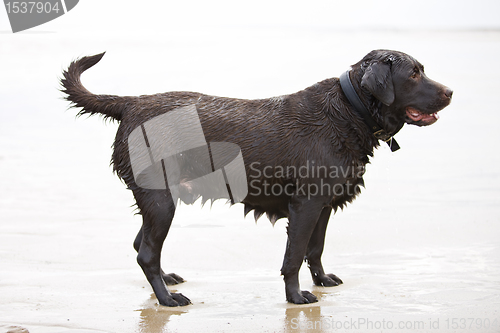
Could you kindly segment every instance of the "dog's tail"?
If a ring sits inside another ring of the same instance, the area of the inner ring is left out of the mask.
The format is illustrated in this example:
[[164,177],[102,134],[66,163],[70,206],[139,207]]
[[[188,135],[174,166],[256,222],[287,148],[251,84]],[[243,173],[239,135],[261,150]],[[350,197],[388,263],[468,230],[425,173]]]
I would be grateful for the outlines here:
[[126,97],[107,95],[96,95],[88,91],[82,84],[80,78],[82,73],[93,66],[101,60],[106,52],[92,56],[86,56],[72,62],[66,71],[63,72],[63,77],[61,80],[62,87],[61,91],[67,95],[66,99],[71,102],[73,107],[80,107],[83,109],[78,113],[78,117],[84,114],[100,114],[106,119],[121,120],[132,97]]

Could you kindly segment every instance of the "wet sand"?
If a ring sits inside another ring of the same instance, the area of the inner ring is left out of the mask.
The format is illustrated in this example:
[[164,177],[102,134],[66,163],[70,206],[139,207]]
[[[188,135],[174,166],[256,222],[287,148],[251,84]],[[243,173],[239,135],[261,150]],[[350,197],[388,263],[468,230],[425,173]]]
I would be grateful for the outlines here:
[[[0,108],[0,261],[0,332],[82,333],[101,332],[319,332],[335,330],[339,332],[401,331],[424,332],[500,332],[500,283],[500,184],[497,94],[500,71],[496,65],[500,52],[500,32],[347,32],[245,31],[221,32],[218,37],[204,33],[198,45],[178,42],[184,38],[174,36],[160,45],[144,36],[119,37],[110,35],[72,37],[63,33],[2,35]],[[319,303],[299,306],[286,303],[280,270],[286,242],[286,220],[279,220],[274,227],[265,219],[243,218],[243,206],[218,202],[212,207],[180,206],[164,248],[162,261],[166,271],[179,274],[188,281],[171,289],[189,297],[194,305],[173,309],[159,306],[136,260],[132,243],[142,221],[134,214],[132,195],[112,173],[108,163],[116,124],[104,124],[99,118],[75,119],[76,110],[68,110],[57,89],[61,70],[75,57],[108,50],[103,60],[82,78],[92,92],[126,95],[134,95],[173,90],[192,90],[219,95],[247,98],[267,97],[296,91],[330,76],[337,76],[374,47],[404,50],[424,63],[429,76],[455,89],[454,99],[436,124],[427,128],[405,127],[397,137],[402,149],[393,155],[386,146],[379,148],[366,173],[366,189],[354,203],[331,219],[323,259],[325,269],[343,278],[344,285],[330,288],[314,287],[305,264],[301,272],[301,286],[318,296]],[[309,47],[322,46],[318,55],[302,49],[291,57],[286,47],[267,54],[246,49],[245,40],[271,50],[277,38]],[[233,41],[233,48],[222,55],[220,38]],[[338,51],[338,44],[350,46]],[[193,52],[201,47],[205,54]]]

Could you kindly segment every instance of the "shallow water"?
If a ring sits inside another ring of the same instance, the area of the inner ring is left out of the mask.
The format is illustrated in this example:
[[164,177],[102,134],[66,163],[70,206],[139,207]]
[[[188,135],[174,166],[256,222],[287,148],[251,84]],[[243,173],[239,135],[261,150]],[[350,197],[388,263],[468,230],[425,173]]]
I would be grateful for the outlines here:
[[[53,332],[57,333],[124,332],[310,332],[335,331],[500,332],[500,283],[500,179],[497,124],[500,119],[496,105],[499,70],[495,64],[500,54],[500,32],[431,31],[379,32],[292,31],[284,30],[254,31],[244,30],[203,33],[197,44],[179,42],[194,35],[166,36],[164,43],[156,43],[152,37],[131,36],[130,40],[110,34],[73,36],[64,33],[44,34],[2,35],[0,135],[0,262],[0,332]],[[405,127],[397,137],[402,149],[395,154],[381,146],[366,173],[367,188],[354,204],[336,214],[330,223],[323,262],[326,269],[342,278],[345,284],[332,288],[314,287],[305,266],[301,272],[301,285],[319,297],[319,303],[299,306],[285,303],[283,280],[279,274],[286,241],[286,222],[280,219],[274,227],[263,218],[256,225],[250,217],[244,219],[241,204],[230,208],[219,202],[212,207],[180,206],[163,252],[163,267],[182,276],[188,281],[171,289],[189,296],[194,305],[172,309],[159,306],[135,259],[132,242],[140,226],[140,217],[133,215],[132,197],[108,167],[116,124],[104,124],[98,119],[74,119],[75,110],[69,110],[57,90],[57,78],[70,60],[78,56],[109,50],[103,60],[82,78],[92,92],[135,95],[170,90],[193,90],[220,95],[255,98],[294,92],[326,77],[337,76],[372,48],[391,48],[406,51],[424,63],[429,76],[455,89],[453,103],[442,112],[440,121],[428,128]],[[233,41],[231,50],[222,53],[220,39]],[[291,43],[305,45],[293,54],[285,47]],[[259,50],[248,50],[246,43],[259,44]],[[279,38],[283,48],[271,48]],[[320,47],[322,52],[311,54],[308,50]],[[193,52],[202,47],[204,54]]]

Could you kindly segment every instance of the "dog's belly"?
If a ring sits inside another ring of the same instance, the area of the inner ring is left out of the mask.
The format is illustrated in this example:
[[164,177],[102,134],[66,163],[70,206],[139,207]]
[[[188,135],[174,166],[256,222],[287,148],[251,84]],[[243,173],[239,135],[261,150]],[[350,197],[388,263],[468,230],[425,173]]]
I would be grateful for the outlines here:
[[249,193],[242,203],[245,205],[245,215],[249,213],[252,210],[254,210],[254,215],[256,220],[265,213],[273,225],[279,218],[289,218],[289,206],[290,196],[286,195],[285,193],[281,193],[281,195],[273,195],[271,192],[267,193],[263,191],[259,194],[253,193],[249,189]]

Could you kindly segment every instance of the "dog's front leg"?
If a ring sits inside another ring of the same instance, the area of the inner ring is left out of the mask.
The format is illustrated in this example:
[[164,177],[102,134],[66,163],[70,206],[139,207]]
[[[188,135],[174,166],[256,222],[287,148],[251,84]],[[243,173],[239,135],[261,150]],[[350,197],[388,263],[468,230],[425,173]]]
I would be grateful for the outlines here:
[[323,200],[312,198],[293,196],[289,205],[289,224],[287,229],[288,237],[287,245],[283,265],[281,272],[284,277],[287,302],[298,304],[303,304],[317,302],[317,297],[308,291],[301,291],[299,286],[298,275],[301,266],[306,252],[309,241],[317,222],[323,207]]
[[328,287],[331,286],[336,286],[342,284],[342,280],[333,274],[325,274],[321,261],[321,257],[323,252],[326,232],[327,227],[330,216],[331,215],[332,207],[325,207],[322,211],[315,228],[309,241],[306,257],[305,259],[308,263],[311,274],[315,285]]

